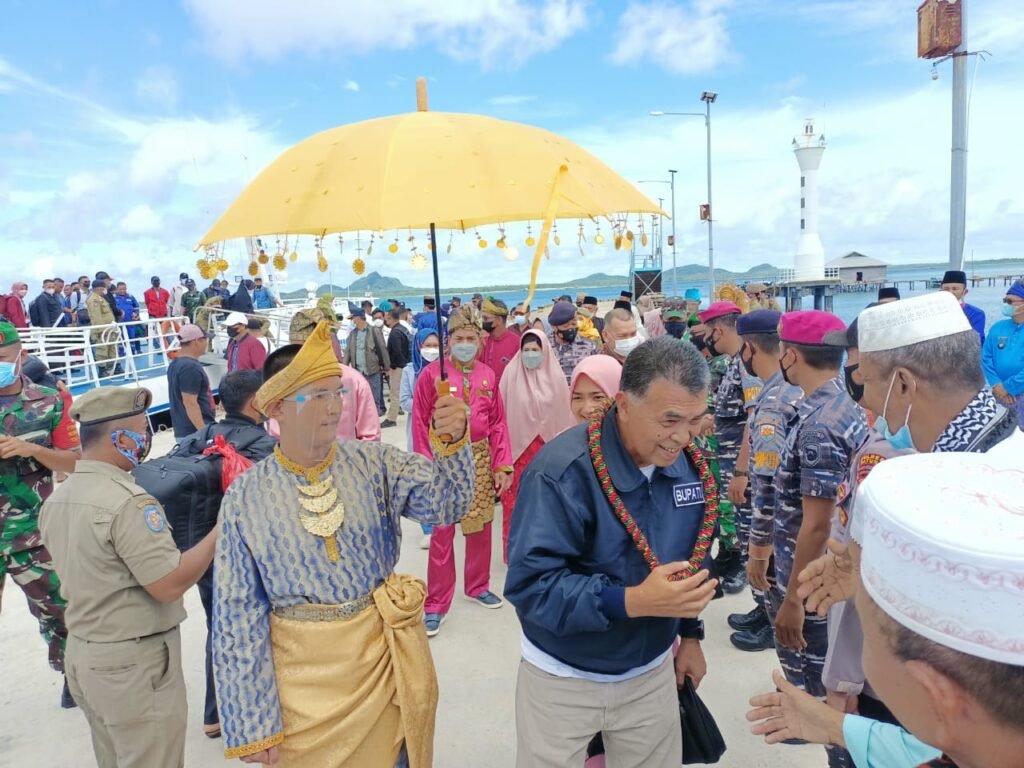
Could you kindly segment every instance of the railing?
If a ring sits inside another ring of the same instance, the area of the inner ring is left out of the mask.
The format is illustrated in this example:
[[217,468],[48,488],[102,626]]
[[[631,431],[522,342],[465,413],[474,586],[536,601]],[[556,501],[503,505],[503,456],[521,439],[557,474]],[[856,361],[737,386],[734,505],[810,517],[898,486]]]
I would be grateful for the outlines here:
[[825,267],[822,273],[804,271],[800,272],[794,269],[784,269],[779,271],[775,279],[775,283],[806,282],[812,282],[816,280],[827,280],[825,281],[838,280],[840,277],[840,271],[838,267]]

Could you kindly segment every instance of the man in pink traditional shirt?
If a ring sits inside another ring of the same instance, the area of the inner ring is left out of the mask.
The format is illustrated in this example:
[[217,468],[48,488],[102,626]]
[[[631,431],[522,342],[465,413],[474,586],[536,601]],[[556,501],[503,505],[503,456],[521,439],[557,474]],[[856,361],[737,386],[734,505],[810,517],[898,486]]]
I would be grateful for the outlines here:
[[506,367],[519,351],[520,336],[507,330],[508,307],[503,301],[492,297],[488,297],[483,300],[482,309],[482,329],[487,334],[483,344],[481,361],[493,370],[496,380],[500,382]]
[[[460,521],[466,540],[464,587],[466,597],[484,608],[496,609],[502,606],[502,600],[489,590],[491,550],[491,525],[494,515],[495,499],[511,486],[513,462],[504,408],[495,373],[489,366],[479,361],[481,325],[475,310],[469,305],[453,312],[448,321],[451,357],[445,366],[452,397],[463,398],[470,410],[470,436],[475,464],[474,495],[468,514]],[[431,537],[427,582],[428,594],[424,608],[427,636],[437,635],[454,597],[456,574],[453,545],[456,526],[434,526]],[[432,458],[429,420],[438,397],[437,384],[440,378],[440,361],[435,361],[423,369],[416,383],[412,416],[413,445],[416,452]],[[509,333],[518,346],[518,336]]]

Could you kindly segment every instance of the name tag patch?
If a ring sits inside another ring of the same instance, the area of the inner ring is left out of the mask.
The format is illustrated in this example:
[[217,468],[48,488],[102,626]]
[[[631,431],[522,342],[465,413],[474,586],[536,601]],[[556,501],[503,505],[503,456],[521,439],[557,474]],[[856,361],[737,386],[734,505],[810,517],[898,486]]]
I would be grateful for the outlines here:
[[676,508],[700,504],[704,504],[705,500],[703,485],[699,482],[673,486],[673,494]]

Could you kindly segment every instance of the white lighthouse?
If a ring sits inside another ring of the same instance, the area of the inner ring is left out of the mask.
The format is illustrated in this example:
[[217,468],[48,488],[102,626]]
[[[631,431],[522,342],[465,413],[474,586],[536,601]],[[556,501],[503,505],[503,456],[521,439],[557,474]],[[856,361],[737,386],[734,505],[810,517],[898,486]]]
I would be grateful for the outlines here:
[[826,146],[825,136],[816,133],[813,118],[805,121],[803,135],[793,140],[794,152],[801,171],[800,222],[800,235],[795,258],[795,279],[799,281],[819,280],[824,278],[825,252],[818,230],[818,172]]

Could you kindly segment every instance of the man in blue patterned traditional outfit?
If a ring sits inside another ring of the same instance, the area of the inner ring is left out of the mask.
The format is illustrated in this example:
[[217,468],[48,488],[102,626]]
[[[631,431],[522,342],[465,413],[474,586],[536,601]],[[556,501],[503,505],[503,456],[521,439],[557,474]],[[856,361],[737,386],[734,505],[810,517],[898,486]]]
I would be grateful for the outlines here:
[[378,768],[431,766],[437,685],[423,624],[424,583],[394,573],[401,543],[400,516],[436,525],[452,525],[464,515],[472,498],[474,469],[468,441],[466,407],[460,399],[439,396],[433,413],[431,434],[434,462],[385,444],[334,440],[342,401],[341,370],[331,346],[330,325],[323,321],[286,368],[268,379],[256,396],[257,408],[280,423],[280,444],[275,453],[234,481],[222,505],[216,561],[213,648],[216,685],[227,756],[283,766]]

